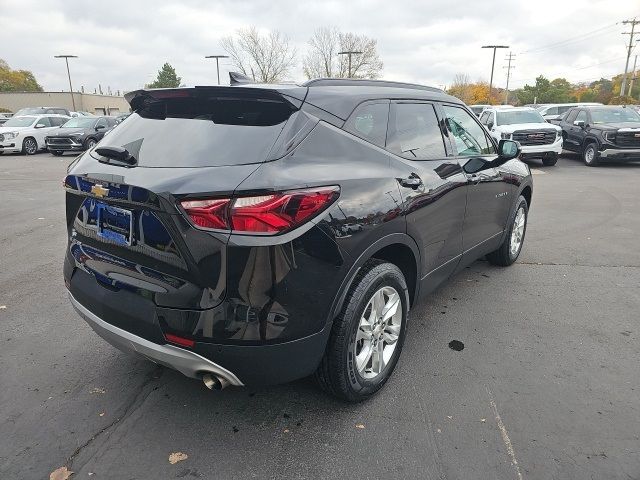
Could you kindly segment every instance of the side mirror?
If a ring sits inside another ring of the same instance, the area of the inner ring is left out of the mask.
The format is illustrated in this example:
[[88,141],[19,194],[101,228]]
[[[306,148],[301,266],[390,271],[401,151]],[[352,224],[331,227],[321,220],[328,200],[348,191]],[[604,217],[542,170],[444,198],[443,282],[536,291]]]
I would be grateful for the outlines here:
[[44,128],[47,126],[45,124],[39,123],[35,125],[36,130],[37,129]]
[[486,126],[488,130],[489,130],[493,129],[494,125],[493,122],[489,122]]
[[511,140],[504,139],[499,141],[498,150],[500,160],[504,162],[510,160],[519,156],[521,152],[521,147],[519,142]]
[[582,120],[577,120],[573,122],[574,125],[580,127],[580,128],[584,128],[585,126],[585,122]]
[[105,129],[106,127],[103,125],[97,125],[95,128],[96,131]]

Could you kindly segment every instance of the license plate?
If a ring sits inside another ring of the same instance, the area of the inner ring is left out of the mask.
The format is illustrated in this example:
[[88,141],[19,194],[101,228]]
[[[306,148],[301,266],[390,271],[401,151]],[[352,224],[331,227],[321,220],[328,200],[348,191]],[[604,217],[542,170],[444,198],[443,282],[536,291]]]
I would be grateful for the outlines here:
[[123,245],[132,246],[133,215],[131,211],[98,202],[97,205],[97,218],[98,236],[111,241],[119,245]]

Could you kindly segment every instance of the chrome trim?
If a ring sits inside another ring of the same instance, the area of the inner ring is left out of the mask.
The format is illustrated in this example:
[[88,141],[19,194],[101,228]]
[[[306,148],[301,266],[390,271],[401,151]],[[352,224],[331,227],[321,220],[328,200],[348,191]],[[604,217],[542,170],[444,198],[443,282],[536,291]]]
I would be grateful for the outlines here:
[[628,148],[622,148],[618,149],[605,149],[599,152],[599,156],[602,158],[612,157],[619,156],[624,156],[624,154],[637,154],[640,158],[640,148],[626,149]]
[[69,297],[73,307],[93,329],[101,337],[115,347],[126,352],[133,352],[141,355],[154,362],[177,370],[186,376],[194,378],[201,378],[202,374],[209,373],[223,377],[235,386],[245,386],[232,372],[194,352],[168,344],[159,345],[110,324],[98,317],[77,301],[69,291]]

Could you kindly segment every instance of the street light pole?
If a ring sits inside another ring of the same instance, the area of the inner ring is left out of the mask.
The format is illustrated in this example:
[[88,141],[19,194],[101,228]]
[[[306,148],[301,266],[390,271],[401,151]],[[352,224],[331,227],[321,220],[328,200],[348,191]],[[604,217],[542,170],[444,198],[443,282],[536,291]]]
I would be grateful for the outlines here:
[[217,75],[217,79],[218,85],[220,85],[219,66],[219,59],[224,58],[228,58],[228,56],[226,55],[208,55],[210,56],[205,56],[205,58],[215,58],[216,62]]
[[351,63],[352,55],[358,54],[362,54],[364,52],[360,51],[341,51],[343,52],[338,52],[338,55],[347,55],[348,57],[348,77],[346,78],[351,78]]
[[491,73],[489,89],[489,96],[488,101],[489,105],[491,103],[492,89],[494,70],[496,51],[496,49],[500,48],[504,49],[509,48],[509,46],[501,45],[486,45],[481,47],[482,48],[492,48],[493,50],[493,57],[492,62]]
[[69,67],[68,60],[70,58],[78,58],[77,56],[73,55],[57,55],[53,57],[56,58],[64,58],[66,63],[66,69],[67,69],[69,85],[71,98],[72,100],[73,110],[76,111],[75,101],[74,98],[71,80]]

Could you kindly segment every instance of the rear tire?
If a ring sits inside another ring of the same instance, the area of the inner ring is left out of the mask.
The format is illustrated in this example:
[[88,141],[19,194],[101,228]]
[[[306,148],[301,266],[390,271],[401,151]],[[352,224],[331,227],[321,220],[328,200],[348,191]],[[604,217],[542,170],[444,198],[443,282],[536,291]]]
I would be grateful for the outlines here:
[[324,356],[315,374],[316,379],[323,390],[343,400],[350,402],[359,402],[367,399],[379,391],[391,376],[400,355],[406,333],[407,314],[409,308],[408,291],[404,276],[396,265],[378,260],[372,259],[365,264],[357,274],[349,290],[341,313],[334,321]]
[[544,166],[552,166],[556,165],[558,158],[558,154],[556,153],[549,153],[551,154],[547,154],[547,156],[543,157],[542,162]]
[[490,264],[501,266],[509,266],[516,261],[521,251],[524,242],[528,217],[528,204],[523,196],[519,196],[514,213],[510,216],[509,225],[506,237],[498,249],[485,256]]
[[585,165],[592,167],[597,166],[599,162],[597,155],[597,144],[593,142],[588,144],[584,147],[582,157]]
[[38,150],[38,145],[36,141],[33,137],[28,137],[23,140],[22,153],[26,155],[34,155]]

